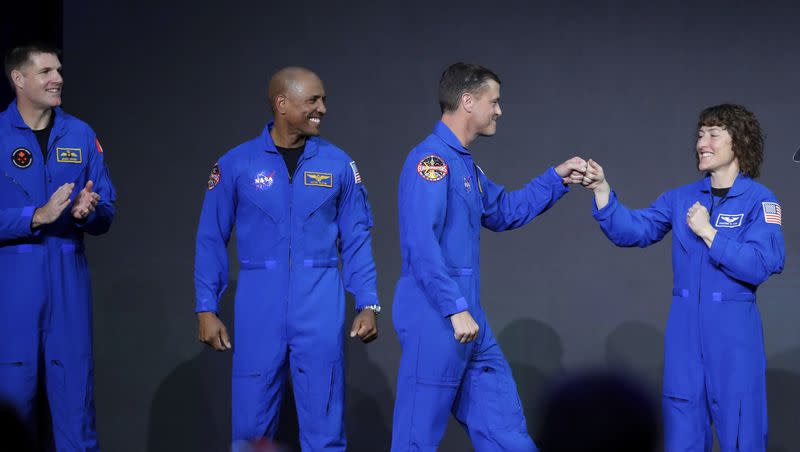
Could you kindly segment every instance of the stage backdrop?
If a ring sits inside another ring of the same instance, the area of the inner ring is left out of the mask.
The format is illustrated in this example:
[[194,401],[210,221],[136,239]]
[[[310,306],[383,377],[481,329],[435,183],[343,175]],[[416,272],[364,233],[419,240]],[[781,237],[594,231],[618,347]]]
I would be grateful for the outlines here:
[[[697,113],[706,106],[724,102],[744,103],[758,115],[768,136],[762,180],[782,201],[787,254],[785,271],[758,290],[767,350],[771,452],[787,452],[800,448],[800,292],[798,188],[800,166],[790,160],[800,141],[797,131],[800,108],[797,7],[741,2],[579,2],[432,2],[202,2],[108,2],[93,0],[64,4],[65,109],[90,123],[97,131],[119,195],[117,220],[108,236],[88,241],[94,288],[97,424],[102,445],[109,451],[225,450],[230,435],[230,353],[216,353],[197,342],[193,283],[194,235],[210,167],[226,150],[258,134],[269,117],[265,86],[271,73],[286,65],[309,66],[323,78],[329,99],[323,135],[347,151],[358,162],[375,216],[374,249],[384,310],[380,318],[381,337],[370,346],[347,340],[348,436],[351,451],[388,451],[400,347],[391,323],[392,294],[400,269],[396,197],[399,172],[407,152],[428,134],[438,119],[437,82],[444,67],[456,61],[476,62],[495,70],[502,79],[502,115],[496,137],[478,139],[472,147],[476,160],[492,179],[512,189],[575,154],[599,160],[622,201],[632,207],[647,207],[661,192],[698,179],[693,151]],[[670,237],[647,249],[620,249],[609,243],[590,216],[591,194],[578,186],[545,214],[517,232],[482,234],[482,302],[515,375],[534,439],[538,420],[537,400],[550,380],[588,365],[627,369],[641,376],[659,398],[664,329],[671,297]],[[469,450],[467,436],[451,421],[441,451]],[[237,264],[232,264],[230,288],[223,298],[222,318],[231,327]],[[296,422],[289,409],[280,432],[285,442],[295,443]]]

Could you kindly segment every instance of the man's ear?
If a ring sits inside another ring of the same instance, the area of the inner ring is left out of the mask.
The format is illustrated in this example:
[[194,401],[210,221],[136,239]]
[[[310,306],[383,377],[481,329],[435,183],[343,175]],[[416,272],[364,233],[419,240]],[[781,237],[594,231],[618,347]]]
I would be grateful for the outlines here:
[[471,113],[474,107],[474,98],[472,94],[467,92],[463,92],[461,96],[461,104],[466,112]]
[[285,95],[283,94],[279,94],[281,95],[276,96],[274,103],[274,108],[276,113],[283,114],[285,114],[287,106],[287,99]]
[[24,76],[21,71],[17,69],[13,69],[10,74],[11,82],[12,80],[13,85],[20,89],[22,89],[24,82]]

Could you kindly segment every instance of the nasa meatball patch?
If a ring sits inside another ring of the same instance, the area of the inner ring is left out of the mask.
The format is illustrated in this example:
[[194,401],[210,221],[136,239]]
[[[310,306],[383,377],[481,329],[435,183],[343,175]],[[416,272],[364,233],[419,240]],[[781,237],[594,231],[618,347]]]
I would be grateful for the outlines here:
[[207,181],[208,190],[212,190],[219,184],[221,175],[218,163],[215,163],[213,167],[209,176],[208,183]]
[[424,179],[428,181],[434,182],[442,180],[448,173],[448,166],[441,157],[435,154],[430,154],[419,161],[417,168],[418,174]]

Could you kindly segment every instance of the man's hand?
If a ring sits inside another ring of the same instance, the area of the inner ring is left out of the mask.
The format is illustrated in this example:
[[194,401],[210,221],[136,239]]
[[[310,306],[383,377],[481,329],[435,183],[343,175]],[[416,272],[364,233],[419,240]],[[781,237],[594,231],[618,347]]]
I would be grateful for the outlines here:
[[464,311],[451,315],[450,318],[454,331],[454,338],[463,344],[470,342],[477,338],[479,331],[479,327],[469,312],[470,311]]
[[89,180],[86,185],[76,197],[71,210],[71,213],[74,219],[81,221],[86,219],[95,209],[100,198],[99,194],[93,192],[93,181]]
[[218,351],[224,351],[231,348],[230,338],[224,325],[214,312],[201,312],[197,313],[198,321],[198,339]]
[[43,225],[52,223],[58,219],[63,211],[70,202],[69,198],[74,188],[74,183],[68,183],[59,187],[51,196],[47,203],[43,206],[35,210],[31,222],[31,228],[35,229]]
[[710,224],[710,216],[708,211],[705,206],[701,205],[698,201],[689,208],[686,219],[688,225],[692,231],[706,243],[706,245],[710,247],[717,232]]
[[587,163],[581,158],[576,156],[555,167],[555,171],[562,179],[562,183],[567,184],[577,184],[582,183],[584,174],[587,168]]
[[351,338],[358,336],[363,343],[369,343],[378,337],[378,331],[376,323],[376,314],[373,309],[365,308],[356,316],[353,322],[350,334]]

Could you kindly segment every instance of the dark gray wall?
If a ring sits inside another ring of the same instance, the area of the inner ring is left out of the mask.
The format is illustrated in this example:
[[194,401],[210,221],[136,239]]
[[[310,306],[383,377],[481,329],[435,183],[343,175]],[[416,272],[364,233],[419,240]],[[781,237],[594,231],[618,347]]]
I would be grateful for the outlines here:
[[[503,80],[502,116],[496,138],[478,140],[473,147],[476,159],[491,178],[512,188],[574,154],[598,159],[626,205],[643,208],[665,190],[697,179],[692,152],[697,113],[707,105],[728,101],[743,103],[756,112],[769,136],[762,180],[783,201],[788,262],[784,273],[769,280],[759,291],[769,365],[770,452],[797,450],[800,444],[800,329],[797,183],[800,166],[790,162],[798,143],[797,119],[800,106],[798,9],[773,2],[761,7],[744,2],[707,3],[559,2],[446,3],[371,3],[351,7],[349,2],[196,2],[167,7],[160,2],[105,2],[97,0],[65,4],[65,109],[90,122],[98,132],[119,194],[119,215],[110,235],[90,242],[95,298],[96,389],[99,435],[107,451],[224,450],[229,433],[229,355],[211,352],[196,341],[192,275],[196,223],[210,166],[227,149],[257,134],[269,118],[264,89],[270,73],[285,65],[306,65],[318,72],[326,83],[330,105],[323,134],[355,157],[368,187],[375,216],[374,251],[379,270],[379,291],[387,311],[381,317],[381,338],[369,346],[348,342],[348,432],[352,451],[388,451],[394,390],[400,350],[391,322],[391,298],[400,266],[396,206],[397,178],[407,151],[428,133],[438,117],[436,90],[439,74],[448,64],[460,60],[478,62],[497,71]],[[662,343],[671,290],[670,239],[645,250],[616,248],[605,239],[590,216],[590,193],[577,188],[546,214],[518,232],[483,234],[482,298],[494,329],[513,367],[532,429],[537,421],[536,401],[547,381],[570,370],[597,365],[631,369],[645,378],[657,398],[662,364]],[[468,450],[466,436],[451,424],[441,450]],[[224,309],[224,320],[231,325],[231,290]],[[291,442],[294,428],[289,418],[281,433]]]

